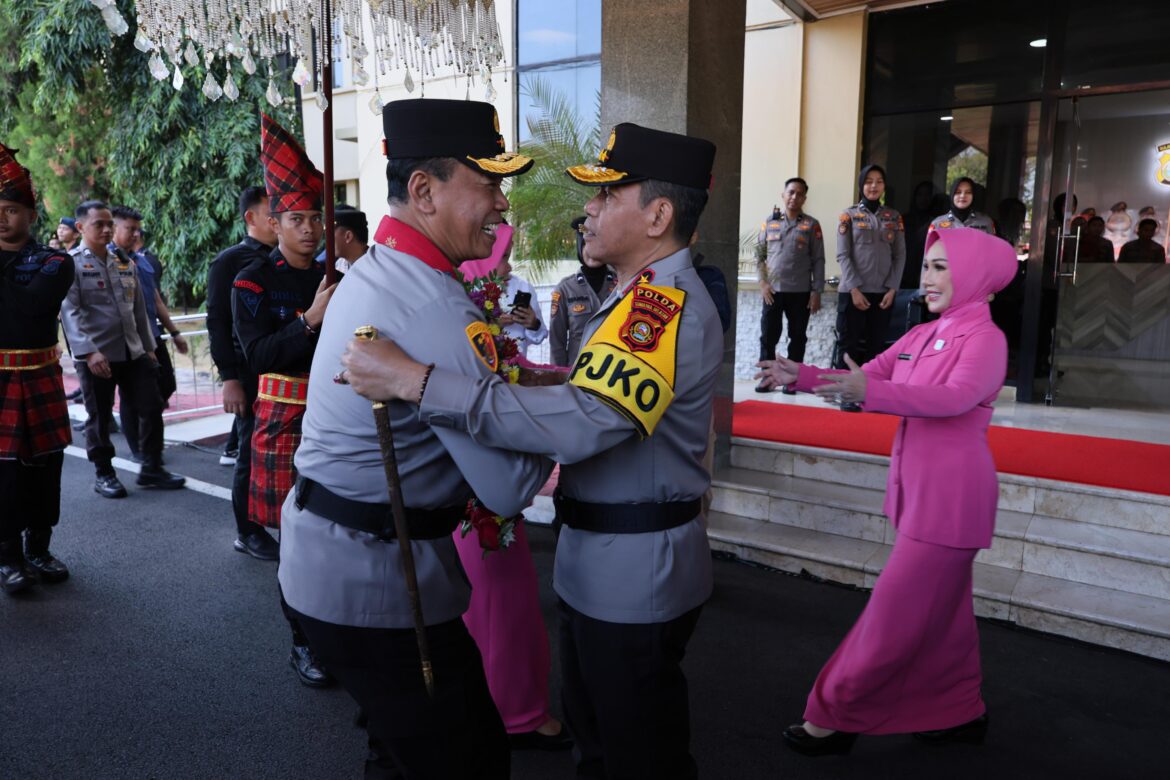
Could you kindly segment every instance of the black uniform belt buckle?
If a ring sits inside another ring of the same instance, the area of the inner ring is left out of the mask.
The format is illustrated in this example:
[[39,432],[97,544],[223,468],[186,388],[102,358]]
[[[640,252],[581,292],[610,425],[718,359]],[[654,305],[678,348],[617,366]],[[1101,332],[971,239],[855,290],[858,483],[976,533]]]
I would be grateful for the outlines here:
[[672,502],[608,504],[586,502],[562,495],[558,489],[554,494],[556,521],[574,529],[600,533],[627,534],[663,531],[686,524],[701,514],[701,498]]
[[[338,495],[322,485],[306,477],[298,475],[295,486],[295,503],[298,509],[307,509],[315,514],[339,525],[372,534],[384,541],[391,541],[397,538],[390,504],[365,502],[349,499]],[[432,509],[407,508],[407,526],[412,540],[432,540],[450,536],[465,515],[465,506]]]

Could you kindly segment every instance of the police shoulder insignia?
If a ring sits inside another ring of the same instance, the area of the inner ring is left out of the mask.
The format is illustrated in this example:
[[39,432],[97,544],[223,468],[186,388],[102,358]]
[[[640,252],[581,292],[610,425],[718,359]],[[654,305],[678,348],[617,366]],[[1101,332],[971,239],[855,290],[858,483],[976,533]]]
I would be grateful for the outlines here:
[[843,220],[839,223],[838,232],[840,235],[844,235],[848,232],[849,228],[849,221],[847,220]]
[[902,216],[898,215],[897,219],[898,231],[904,231],[904,221]]
[[469,341],[477,356],[492,373],[496,372],[499,367],[499,360],[493,335],[484,321],[475,321],[467,326],[466,333]]
[[580,352],[569,381],[613,408],[631,421],[640,435],[644,437],[651,434],[673,400],[679,328],[687,293],[677,288],[639,284],[614,307]]
[[817,239],[822,239],[823,235],[821,227],[819,223],[814,223],[814,234]]
[[551,295],[550,316],[555,316],[559,309],[559,305],[561,297],[561,293],[557,290],[554,290]]

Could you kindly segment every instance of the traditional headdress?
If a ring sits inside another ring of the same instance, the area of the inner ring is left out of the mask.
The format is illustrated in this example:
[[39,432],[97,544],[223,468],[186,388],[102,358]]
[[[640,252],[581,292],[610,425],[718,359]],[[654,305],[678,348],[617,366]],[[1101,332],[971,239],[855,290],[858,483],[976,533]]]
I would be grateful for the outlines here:
[[302,147],[291,134],[266,114],[262,114],[261,129],[261,160],[264,166],[265,187],[269,198],[270,211],[274,214],[291,211],[321,210],[324,185],[323,175],[315,168]]
[[0,142],[0,200],[5,200],[18,202],[30,208],[35,208],[35,198],[29,170],[18,163],[16,159],[17,150],[8,147]]

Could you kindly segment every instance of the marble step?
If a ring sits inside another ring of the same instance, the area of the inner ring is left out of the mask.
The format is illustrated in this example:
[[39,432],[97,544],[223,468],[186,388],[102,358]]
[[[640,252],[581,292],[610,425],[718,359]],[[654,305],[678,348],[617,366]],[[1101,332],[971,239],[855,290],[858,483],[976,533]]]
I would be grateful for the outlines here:
[[[999,509],[992,546],[977,555],[977,563],[1151,596],[1170,599],[1170,536]],[[732,468],[718,472],[714,481],[712,509],[716,512],[891,546],[897,534],[882,513],[884,490]]]
[[[1170,536],[1170,496],[1122,490],[1000,473],[999,478],[1000,490],[999,509],[1068,520],[1080,521],[1127,530]],[[889,461],[889,457],[733,437],[731,451],[732,467],[780,476],[791,476],[838,485],[884,490]]]
[[[1170,600],[977,562],[974,567],[975,613],[1030,628],[1170,661]],[[890,545],[712,511],[707,520],[712,548],[749,561],[794,574],[805,572],[830,581],[871,589],[892,550]]]

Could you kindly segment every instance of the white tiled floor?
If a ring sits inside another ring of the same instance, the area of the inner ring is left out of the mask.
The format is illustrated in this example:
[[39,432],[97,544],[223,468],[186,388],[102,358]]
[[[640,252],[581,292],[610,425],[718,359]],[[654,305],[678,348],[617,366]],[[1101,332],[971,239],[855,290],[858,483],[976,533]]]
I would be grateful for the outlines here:
[[[1014,399],[1015,388],[1005,387],[996,403],[992,424],[1000,426],[1165,444],[1170,444],[1170,412],[1099,408],[1078,408],[1017,403]],[[734,401],[756,400],[826,408],[833,408],[813,395],[802,394],[787,396],[777,392],[763,394],[754,392],[754,382],[736,382]]]

